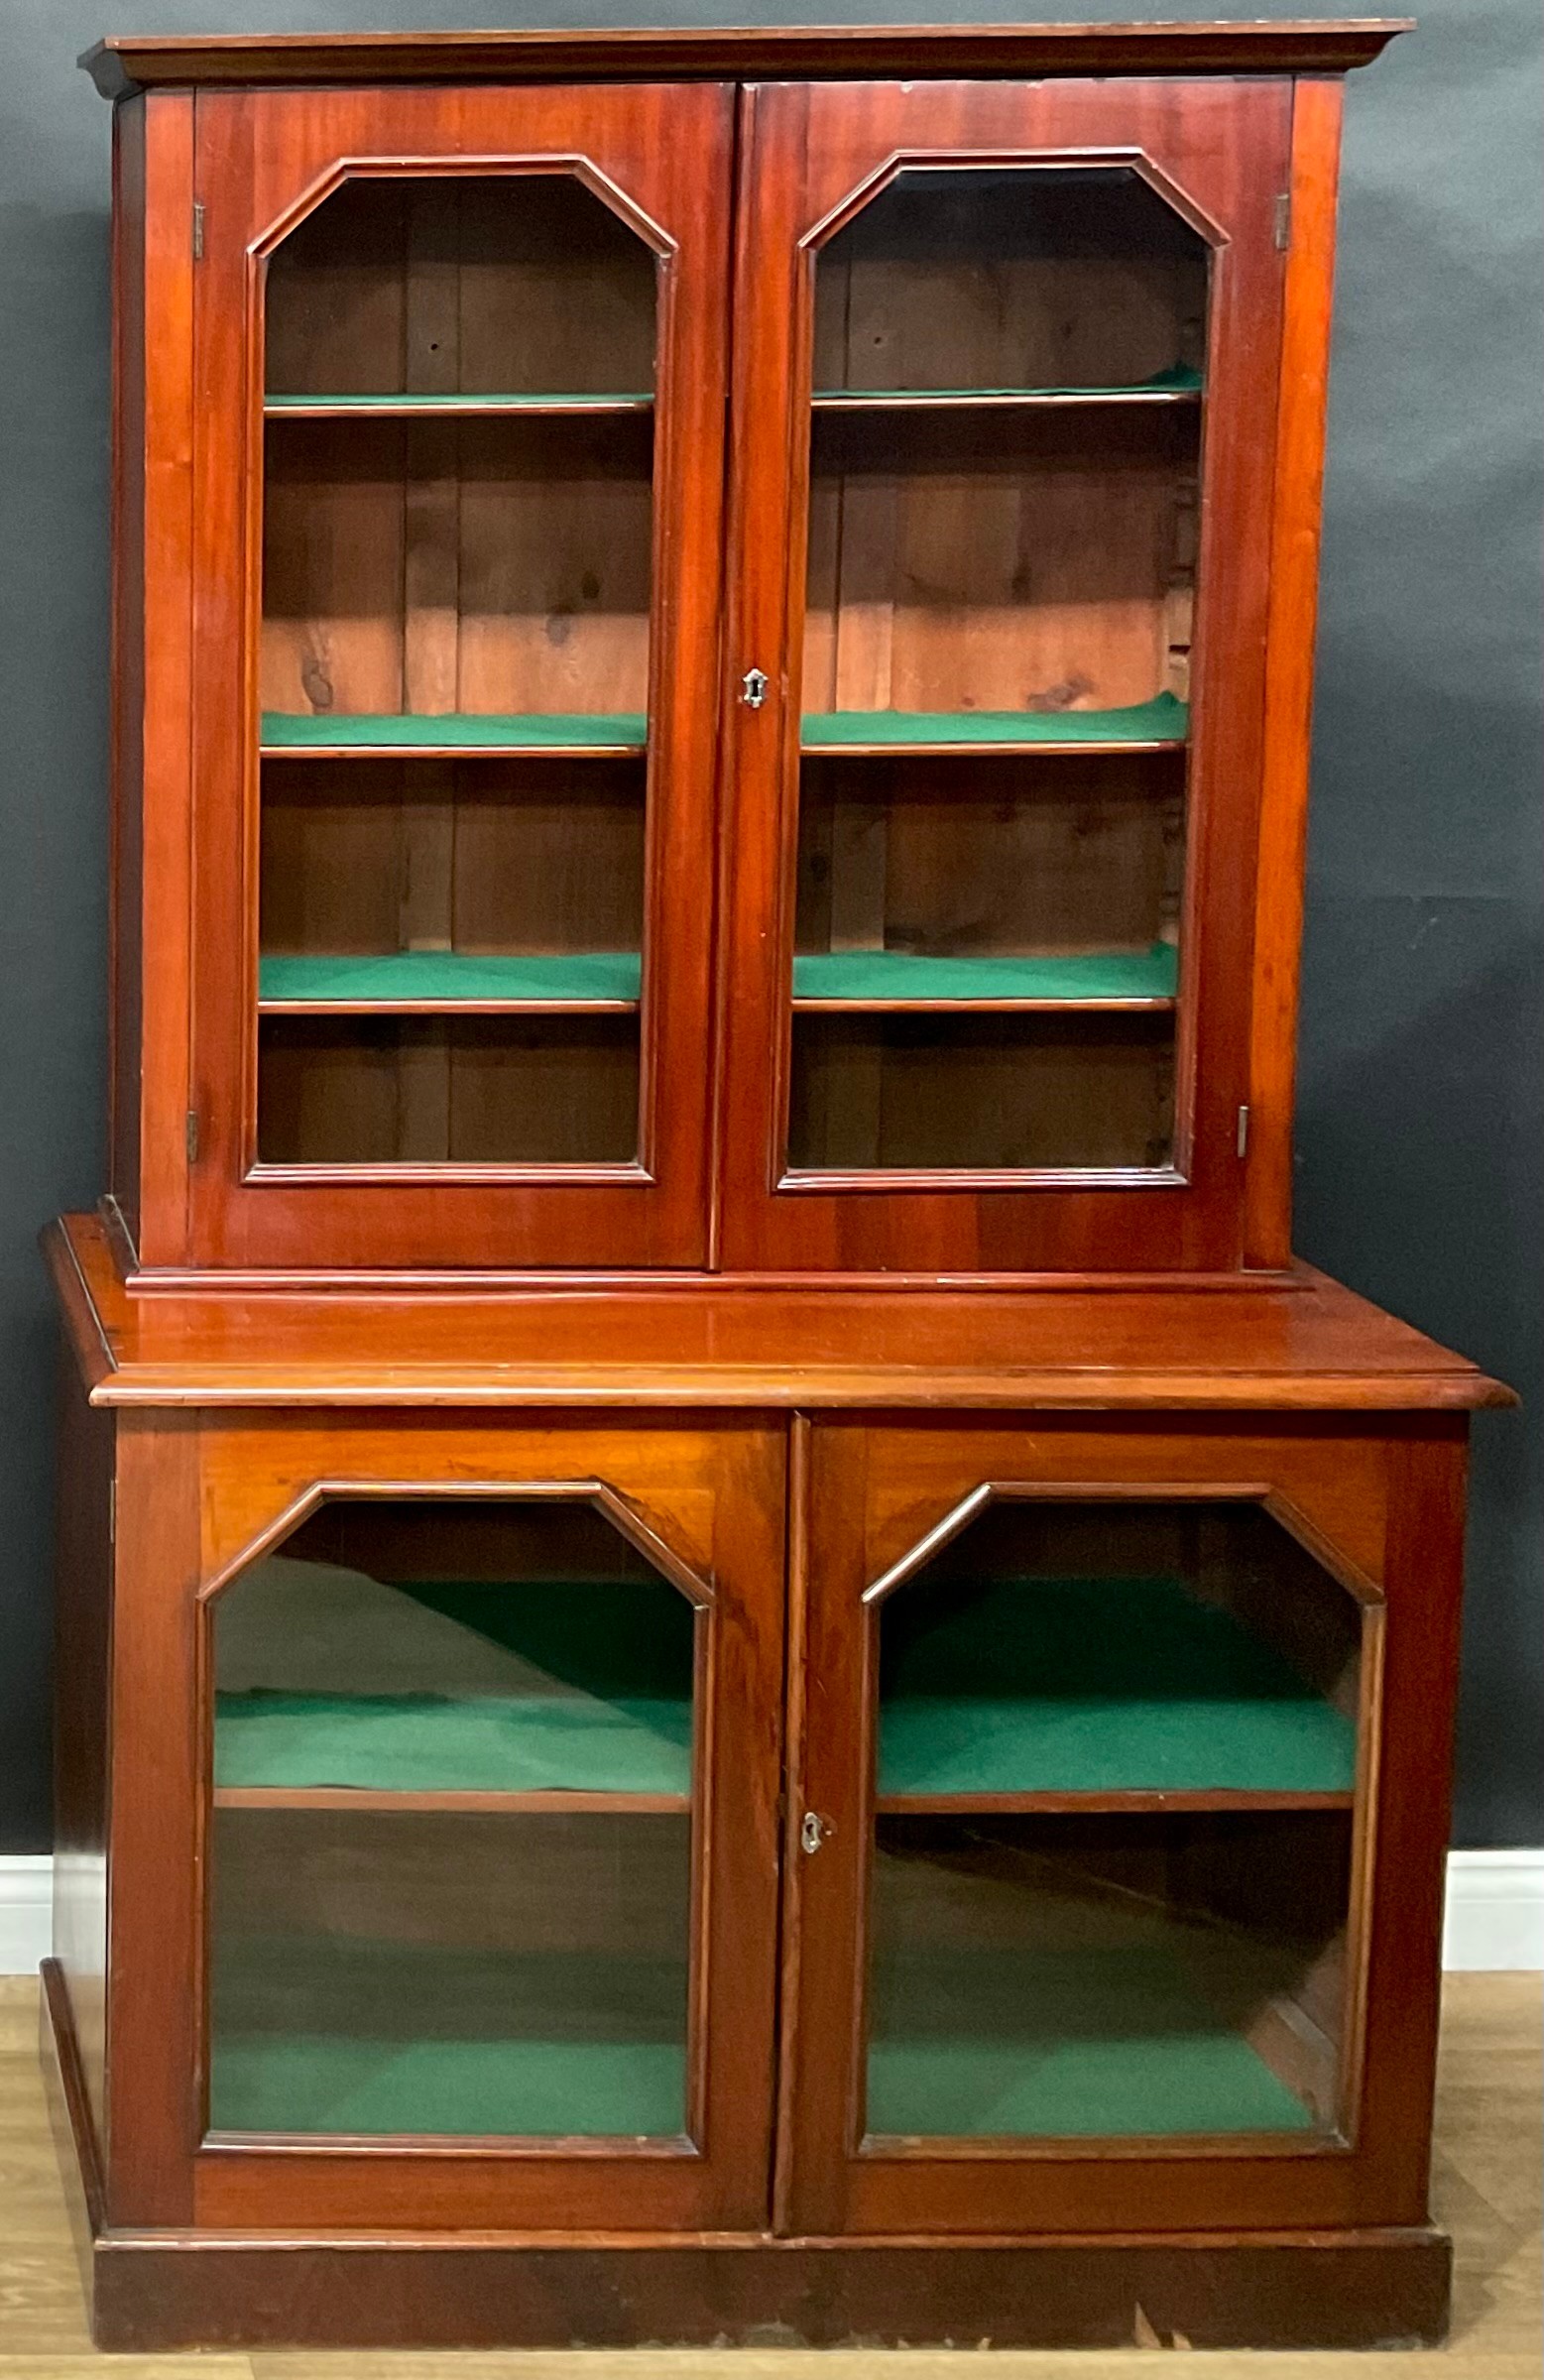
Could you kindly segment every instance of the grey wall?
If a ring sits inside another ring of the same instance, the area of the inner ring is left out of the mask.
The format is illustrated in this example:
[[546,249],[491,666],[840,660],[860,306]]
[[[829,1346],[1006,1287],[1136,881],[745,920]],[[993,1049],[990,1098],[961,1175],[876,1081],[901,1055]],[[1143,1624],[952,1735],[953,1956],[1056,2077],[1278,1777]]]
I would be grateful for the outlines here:
[[[1302,1047],[1298,1243],[1304,1253],[1521,1387],[1532,1414],[1479,1417],[1458,1840],[1488,1844],[1544,1842],[1537,1747],[1543,1705],[1539,1653],[1540,700],[1537,395],[1541,382],[1537,12],[1533,0],[1428,0],[1419,32],[1351,83],[1332,417]],[[470,0],[334,0],[309,8],[265,0],[0,0],[0,1850],[46,1846],[51,1318],[33,1234],[58,1209],[90,1204],[102,1181],[106,778],[109,114],[71,60],[102,32],[409,27],[511,22]],[[544,22],[726,21],[726,11],[640,0],[640,10],[542,7]],[[885,11],[809,1],[735,14],[858,22]],[[1217,7],[1135,2],[1131,15],[1213,16]],[[949,0],[892,1],[891,16],[936,20]],[[955,0],[962,17],[1010,14]],[[1117,14],[1100,0],[1071,16]]]

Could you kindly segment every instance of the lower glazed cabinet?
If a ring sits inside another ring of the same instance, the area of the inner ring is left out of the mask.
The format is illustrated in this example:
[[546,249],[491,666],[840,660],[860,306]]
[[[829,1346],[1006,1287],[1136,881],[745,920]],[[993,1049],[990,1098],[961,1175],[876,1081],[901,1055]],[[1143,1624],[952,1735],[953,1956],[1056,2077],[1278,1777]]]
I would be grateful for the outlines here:
[[48,1995],[93,2231],[97,2334],[107,2346],[263,2341],[618,2344],[637,2341],[1369,2344],[1441,2334],[1449,2265],[1425,2202],[1466,1420],[1451,1414],[816,1412],[93,1409],[66,1395],[59,1928]]

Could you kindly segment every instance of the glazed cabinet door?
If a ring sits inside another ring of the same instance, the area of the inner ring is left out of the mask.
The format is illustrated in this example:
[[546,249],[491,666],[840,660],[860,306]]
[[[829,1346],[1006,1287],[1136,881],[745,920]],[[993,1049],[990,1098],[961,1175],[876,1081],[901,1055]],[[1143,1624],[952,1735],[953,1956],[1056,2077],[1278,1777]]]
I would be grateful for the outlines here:
[[706,1251],[708,935],[732,100],[724,87],[200,92],[195,125],[193,1033],[188,1254],[216,1266],[653,1266],[698,1264]]
[[805,1582],[792,1616],[785,2067],[777,2220],[790,2233],[891,2234],[1268,2229],[1424,2220],[1424,2132],[1433,2049],[1447,1747],[1428,1730],[1428,1687],[1453,1661],[1458,1546],[1455,1451],[1324,1420],[1188,1424],[1152,1416],[1141,1422],[817,1424],[795,1565]]
[[732,475],[724,1250],[727,1263],[898,1272],[1233,1267],[1241,1260],[1255,842],[1261,773],[1265,651],[1291,83],[1269,79],[1199,84],[1104,80],[755,88],[742,147]]
[[[185,1685],[199,1720],[181,1772],[181,1729],[172,1726],[143,1878],[129,1849],[117,1868],[122,1990],[160,2008],[155,2041],[118,2035],[119,2087],[136,2093],[135,2172],[115,2179],[128,2217],[229,2226],[615,2231],[765,2228],[771,2160],[781,1687],[783,1475],[780,1437],[753,1424],[439,1419],[393,1427],[347,1414],[320,1428],[284,1416],[163,1441],[155,1567],[138,1567],[149,1508],[131,1492],[119,1624],[143,1626],[163,1712]],[[198,1565],[195,1592],[168,1593],[183,1550]]]

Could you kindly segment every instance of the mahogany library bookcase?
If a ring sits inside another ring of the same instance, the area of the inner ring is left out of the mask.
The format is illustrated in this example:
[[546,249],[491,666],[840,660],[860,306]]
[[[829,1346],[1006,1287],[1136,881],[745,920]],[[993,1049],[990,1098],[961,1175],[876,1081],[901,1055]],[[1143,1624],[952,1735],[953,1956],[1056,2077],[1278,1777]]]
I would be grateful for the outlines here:
[[45,2045],[103,2345],[811,2343],[1377,2345],[1443,2334],[1450,2251],[1426,2204],[1468,1412],[1508,1392],[1292,1257],[1288,1186],[1318,515],[1341,86],[1399,27],[1358,23],[114,40],[84,61],[115,108],[115,725],[110,1188],[45,1236],[63,1325],[56,1925]]

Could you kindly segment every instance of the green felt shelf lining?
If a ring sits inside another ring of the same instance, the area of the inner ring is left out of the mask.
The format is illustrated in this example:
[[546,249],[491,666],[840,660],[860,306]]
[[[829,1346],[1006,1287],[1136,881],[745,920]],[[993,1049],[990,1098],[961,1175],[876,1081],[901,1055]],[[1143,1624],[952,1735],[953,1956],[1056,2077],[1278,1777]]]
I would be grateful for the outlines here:
[[373,955],[270,955],[261,959],[259,997],[268,1003],[377,1002],[381,1003],[505,1001],[537,1003],[638,1002],[641,989],[641,959],[637,952],[519,955],[488,955],[435,951],[412,951]]
[[[1356,1726],[1229,1613],[1192,1598],[1175,1578],[1043,1580],[951,1585],[946,1602],[905,1590],[887,1606],[883,1623],[879,1791],[892,1795],[1151,1791],[1349,1792],[1356,1781]],[[686,1793],[690,1788],[692,1616],[681,1598],[626,1583],[509,1588],[445,1584],[403,1591],[535,1666],[530,1690],[461,1696],[426,1691],[396,1696],[286,1692],[282,1685],[216,1698],[215,1784],[235,1787]]]
[[1116,2137],[1309,2130],[1313,2114],[1261,2060],[1243,2034],[1253,2004],[1247,1990],[1229,1995],[1154,1922],[1148,1941],[1027,1951],[891,1949],[876,1956],[867,2083],[867,2126],[871,2135]]
[[[303,412],[320,408],[361,412],[447,411],[475,406],[515,411],[552,409],[644,409],[653,404],[652,393],[643,391],[571,392],[405,392],[373,391],[369,392],[271,392],[264,398],[265,409],[271,413]],[[1200,394],[1203,385],[1201,372],[1191,367],[1177,366],[1137,382],[1104,384],[1046,384],[885,389],[830,388],[814,392],[815,404],[883,402],[910,399],[939,403],[977,399],[1112,398]]]
[[[213,1943],[210,2123],[216,2131],[542,2137],[674,2136],[684,2128],[686,2000],[684,1962],[553,1952],[528,1955],[295,1935],[257,1943],[220,1936]],[[1182,1951],[1160,1941],[1112,1950],[895,1952],[877,1960],[867,2096],[868,2131],[881,2135],[1120,2137],[1309,2130],[1312,2114],[1263,2063],[1237,2029],[1247,2017],[1191,1970]]]
[[215,1931],[209,2122],[220,2131],[502,2136],[679,2136],[685,2126],[686,1961],[555,1952],[519,1954],[297,1935],[256,1942],[223,1941]]
[[1142,744],[1183,742],[1188,730],[1188,705],[1166,692],[1142,704],[1103,710],[939,713],[894,711],[806,714],[802,723],[802,744],[806,751],[857,745],[943,745],[965,747],[1010,744]]
[[216,1696],[214,1780],[217,1787],[334,1787],[384,1791],[572,1791],[684,1794],[690,1792],[694,1619],[685,1598],[663,1581],[438,1582],[403,1585],[399,1592],[524,1665],[521,1690],[466,1694],[436,1693],[429,1677],[419,1692],[384,1695],[286,1691],[280,1675],[273,1686]]
[[[1145,703],[1109,710],[934,713],[891,711],[805,714],[801,739],[806,750],[839,749],[853,745],[982,747],[1009,745],[1182,743],[1188,731],[1188,706],[1169,693]],[[642,714],[298,714],[264,712],[261,725],[262,745],[273,751],[316,749],[461,749],[520,750],[643,748],[647,742],[647,717]]]
[[908,1615],[905,1589],[886,1608],[883,1622],[879,1791],[886,1795],[1227,1790],[1258,1794],[1350,1791],[1356,1779],[1356,1726],[1269,1647],[1225,1611],[1197,1601],[1175,1578],[1026,1579],[942,1588]]
[[1142,381],[1111,384],[1040,384],[992,387],[982,386],[941,389],[913,387],[883,389],[820,389],[814,393],[814,402],[851,401],[856,403],[904,399],[939,401],[993,398],[1090,397],[1164,396],[1199,394],[1204,386],[1200,370],[1178,364]]
[[793,987],[794,998],[878,1002],[909,1000],[943,1002],[994,999],[1065,1001],[1173,999],[1177,988],[1178,956],[1173,946],[1155,942],[1148,951],[1053,957],[935,957],[901,952],[857,950],[794,956]]
[[[261,961],[259,991],[265,1004],[521,1002],[529,1003],[637,1002],[641,992],[641,956],[626,952],[504,956],[420,951],[378,954],[268,955]],[[1161,942],[1142,954],[1126,952],[1054,958],[941,958],[888,951],[799,954],[793,961],[793,997],[857,1002],[1009,999],[1061,1001],[1173,999],[1177,983],[1177,952]]]
[[264,712],[261,723],[262,745],[273,750],[405,748],[530,750],[594,747],[641,749],[647,744],[647,717],[643,714],[298,714]]
[[288,393],[266,395],[265,410],[276,413],[321,408],[368,412],[442,411],[484,407],[521,411],[556,408],[568,410],[646,409],[653,403],[650,392],[461,392],[439,393],[406,392],[335,393]]
[[605,1701],[574,1695],[438,1696],[430,1693],[378,1696],[296,1695],[263,1690],[216,1697],[215,1786],[297,1789],[327,1787],[393,1792],[488,1791],[501,1792],[562,1791],[688,1794],[691,1785],[690,1701],[635,1695]]

